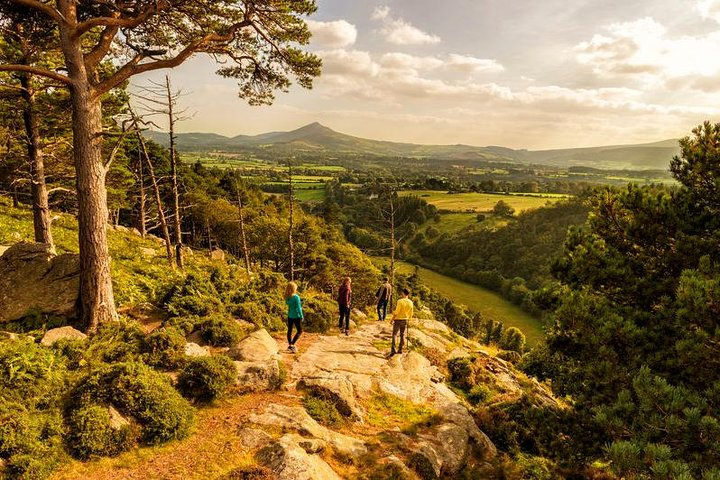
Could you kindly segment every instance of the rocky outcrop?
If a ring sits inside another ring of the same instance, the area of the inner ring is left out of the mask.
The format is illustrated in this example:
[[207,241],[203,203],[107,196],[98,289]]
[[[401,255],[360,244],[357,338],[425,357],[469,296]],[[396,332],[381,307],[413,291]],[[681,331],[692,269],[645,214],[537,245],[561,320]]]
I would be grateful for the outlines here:
[[80,264],[78,255],[72,254],[54,255],[47,244],[21,242],[12,246],[0,257],[0,323],[19,319],[32,312],[67,317],[75,317],[79,292],[79,284]]
[[237,373],[236,384],[240,392],[244,393],[249,392],[256,392],[277,389],[281,387],[281,378],[279,362],[275,359],[259,362],[249,362],[233,361]]
[[278,347],[277,343],[269,334],[265,329],[260,329],[250,334],[229,350],[228,355],[235,360],[246,362],[263,362],[275,357],[278,353]]
[[347,457],[354,458],[367,453],[367,448],[363,441],[332,431],[316,422],[302,407],[290,407],[278,404],[270,404],[261,415],[250,415],[250,422],[258,425],[280,427],[285,430],[290,429],[300,432],[309,437],[322,440],[332,447],[335,452]]
[[84,333],[70,326],[63,326],[65,327],[54,328],[47,331],[41,339],[40,343],[45,346],[51,346],[56,342],[63,339],[82,340],[87,337]]
[[309,454],[293,440],[293,436],[285,435],[257,452],[256,459],[261,463],[272,469],[278,480],[340,480],[340,478],[324,460],[317,455]]
[[354,420],[362,421],[364,417],[364,412],[357,402],[353,385],[351,381],[344,375],[335,373],[330,373],[315,377],[307,376],[302,378],[298,383],[298,388],[307,390],[313,395],[327,400],[334,404],[339,413]]
[[220,249],[215,249],[210,252],[209,257],[210,255],[210,259],[222,262],[225,262],[226,256],[224,251]]
[[240,390],[246,392],[253,392],[276,389],[281,386],[281,376],[277,343],[264,328],[250,334],[226,352],[234,361],[237,372],[237,384]]

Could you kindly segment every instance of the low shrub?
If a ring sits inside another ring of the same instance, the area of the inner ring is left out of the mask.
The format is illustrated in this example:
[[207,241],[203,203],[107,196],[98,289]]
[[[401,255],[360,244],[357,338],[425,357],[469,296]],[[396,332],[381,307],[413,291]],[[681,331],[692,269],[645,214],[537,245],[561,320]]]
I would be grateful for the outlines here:
[[498,345],[504,350],[517,352],[518,354],[522,354],[525,349],[526,339],[524,334],[516,327],[510,327],[504,331]]
[[200,325],[204,322],[203,318],[196,315],[184,316],[172,317],[166,320],[162,324],[163,327],[172,327],[178,329],[183,334],[187,336],[199,328]]
[[72,411],[68,417],[67,422],[69,428],[68,445],[73,455],[78,458],[85,460],[95,456],[115,456],[132,447],[135,441],[135,435],[130,424],[113,426],[108,407],[92,404]]
[[326,332],[336,321],[336,311],[337,307],[335,303],[326,297],[317,297],[313,295],[306,295],[303,299],[303,308],[304,318],[303,325],[304,329],[310,332]]
[[96,362],[98,361],[110,363],[135,361],[139,358],[143,351],[146,337],[144,333],[137,322],[128,320],[120,320],[122,321],[104,323],[99,326],[97,333],[90,338],[90,345],[86,353],[86,359],[91,362]]
[[141,426],[141,440],[149,445],[184,437],[188,434],[194,419],[194,409],[171,385],[168,377],[141,363],[135,362],[128,362],[99,367],[79,381],[71,393],[67,416],[71,416],[74,410],[97,403],[115,405],[121,413],[129,415],[136,419]]
[[234,383],[237,373],[234,365],[231,359],[223,355],[194,358],[187,363],[179,374],[177,387],[184,396],[203,402],[209,402],[219,397]]
[[144,347],[145,353],[145,361],[150,365],[170,369],[176,368],[183,362],[186,340],[184,334],[180,329],[170,326],[164,326],[153,331],[147,336]]
[[193,274],[188,274],[185,278],[171,288],[161,301],[161,303],[172,316],[188,316],[193,315],[206,316],[223,311],[223,305],[219,293],[209,278]]
[[85,339],[77,339],[63,338],[55,342],[52,346],[52,350],[56,355],[65,359],[66,366],[73,371],[85,363],[84,359],[90,343]]
[[460,388],[469,391],[476,383],[475,372],[473,366],[473,358],[459,357],[449,360],[447,364],[451,382]]
[[206,319],[200,326],[200,334],[204,341],[213,346],[233,346],[239,342],[243,336],[243,330],[235,320],[219,315],[215,315]]
[[224,476],[219,480],[274,480],[277,478],[273,471],[267,467],[258,465],[252,465],[254,466],[241,467],[234,470]]
[[493,393],[491,389],[487,385],[481,384],[475,384],[470,390],[467,394],[468,400],[474,405],[478,404],[483,403],[492,397]]
[[501,350],[496,356],[501,359],[509,362],[515,364],[517,364],[522,361],[522,355],[516,351],[510,350]]
[[52,350],[38,344],[22,339],[0,341],[0,398],[6,401],[19,403],[29,409],[37,407],[41,409],[58,402],[65,374],[65,368],[63,362],[56,357]]
[[28,411],[18,404],[3,402],[0,406],[0,457],[6,460],[5,478],[12,479],[40,479],[48,477],[58,464],[62,455],[62,419],[56,410],[44,411]]
[[306,395],[302,400],[303,405],[310,416],[321,424],[328,426],[340,426],[345,424],[345,419],[338,411],[335,405],[329,400],[312,395]]

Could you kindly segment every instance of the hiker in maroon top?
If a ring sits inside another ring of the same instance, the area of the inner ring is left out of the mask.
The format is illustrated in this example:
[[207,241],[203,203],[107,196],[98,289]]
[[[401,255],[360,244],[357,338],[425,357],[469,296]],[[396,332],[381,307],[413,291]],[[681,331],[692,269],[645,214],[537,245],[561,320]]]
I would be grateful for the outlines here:
[[350,277],[346,277],[339,289],[337,301],[339,308],[339,323],[337,327],[347,335],[349,334],[349,322],[351,309],[352,299],[351,281]]

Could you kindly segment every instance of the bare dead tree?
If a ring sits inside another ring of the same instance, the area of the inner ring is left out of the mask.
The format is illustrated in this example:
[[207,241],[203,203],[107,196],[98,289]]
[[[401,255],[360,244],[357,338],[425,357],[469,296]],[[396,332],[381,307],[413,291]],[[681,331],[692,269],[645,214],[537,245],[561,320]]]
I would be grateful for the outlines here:
[[140,128],[142,121],[134,112],[131,106],[127,105],[133,127],[135,128],[139,146],[139,150],[145,161],[150,176],[158,211],[158,215],[166,249],[166,256],[169,264],[174,268],[172,246],[167,220],[163,209],[163,205],[158,182],[151,159],[148,153],[146,144]]
[[239,184],[240,183],[236,183],[237,196],[239,213],[239,222],[243,253],[245,261],[247,273],[251,273],[251,266],[249,253],[249,249],[247,243],[245,230],[244,213],[244,208],[241,196]]
[[178,110],[177,106],[180,98],[185,94],[181,90],[173,91],[171,84],[170,77],[166,74],[164,84],[150,81],[148,86],[143,88],[144,94],[138,96],[144,109],[148,112],[148,116],[159,115],[166,117],[169,134],[170,174],[172,193],[172,214],[174,231],[175,255],[176,264],[181,270],[183,267],[182,222],[178,178],[177,172],[179,161],[177,153],[175,127],[178,122],[188,119],[187,109]]

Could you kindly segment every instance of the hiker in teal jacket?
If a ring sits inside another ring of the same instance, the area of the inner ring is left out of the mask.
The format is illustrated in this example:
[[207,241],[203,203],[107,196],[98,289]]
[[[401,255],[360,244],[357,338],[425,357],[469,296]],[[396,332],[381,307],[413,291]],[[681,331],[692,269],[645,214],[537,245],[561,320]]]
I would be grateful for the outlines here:
[[[297,284],[294,282],[289,282],[286,287],[285,292],[285,300],[288,307],[287,321],[288,331],[287,329],[288,351],[295,353],[297,352],[295,345],[302,333],[302,326],[303,314],[300,296],[297,293]],[[293,338],[292,334],[293,326],[297,330]]]

